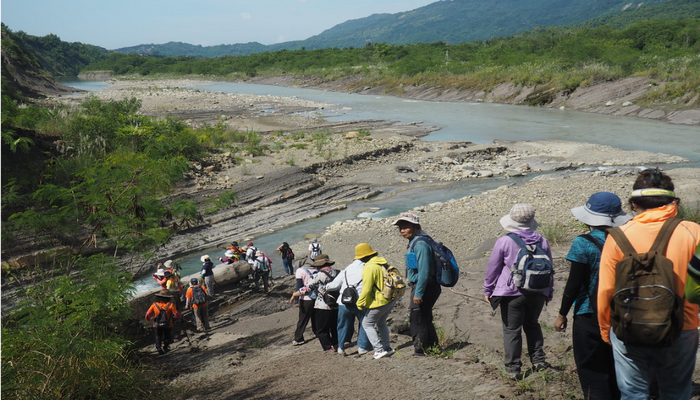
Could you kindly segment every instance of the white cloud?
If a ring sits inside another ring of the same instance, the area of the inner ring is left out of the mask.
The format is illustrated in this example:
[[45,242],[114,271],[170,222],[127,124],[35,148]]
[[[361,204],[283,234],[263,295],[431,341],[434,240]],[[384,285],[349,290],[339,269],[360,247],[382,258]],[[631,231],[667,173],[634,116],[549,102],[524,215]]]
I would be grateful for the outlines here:
[[241,13],[241,18],[247,20],[252,19],[252,15],[249,13]]

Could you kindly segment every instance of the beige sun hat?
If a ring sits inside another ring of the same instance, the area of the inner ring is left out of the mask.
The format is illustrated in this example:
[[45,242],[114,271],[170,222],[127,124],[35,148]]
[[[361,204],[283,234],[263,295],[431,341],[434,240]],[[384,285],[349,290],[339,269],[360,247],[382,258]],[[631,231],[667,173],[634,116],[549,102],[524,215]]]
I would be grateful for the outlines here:
[[418,216],[416,214],[408,212],[407,212],[400,214],[398,218],[393,222],[393,225],[397,225],[401,221],[406,221],[412,224],[416,225],[420,225],[420,220]]
[[535,209],[532,205],[525,203],[521,203],[513,205],[509,213],[500,219],[500,223],[507,231],[512,232],[520,230],[526,230],[535,231],[539,225],[535,219]]

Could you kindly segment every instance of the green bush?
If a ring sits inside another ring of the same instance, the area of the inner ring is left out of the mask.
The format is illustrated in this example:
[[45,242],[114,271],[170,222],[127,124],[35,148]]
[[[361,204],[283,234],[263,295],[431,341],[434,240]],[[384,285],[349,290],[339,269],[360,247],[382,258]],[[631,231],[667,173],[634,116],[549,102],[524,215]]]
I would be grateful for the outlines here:
[[[57,273],[51,277],[45,270],[41,272],[41,279],[27,286],[24,294],[25,298],[12,314],[2,318],[2,397],[16,399],[121,399],[144,398],[150,395],[149,374],[129,355],[130,342],[121,335],[121,330],[131,311],[127,302],[134,288],[128,276],[118,270],[109,257],[99,256],[85,258],[62,258],[55,266]],[[4,271],[13,277],[11,271]]]

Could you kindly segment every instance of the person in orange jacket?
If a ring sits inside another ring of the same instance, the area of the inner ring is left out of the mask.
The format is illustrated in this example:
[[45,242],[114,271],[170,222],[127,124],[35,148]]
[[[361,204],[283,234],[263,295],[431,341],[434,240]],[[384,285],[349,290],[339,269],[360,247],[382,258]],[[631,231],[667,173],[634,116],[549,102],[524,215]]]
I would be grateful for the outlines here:
[[[606,240],[601,257],[599,276],[599,286],[597,294],[598,316],[601,338],[612,346],[618,385],[623,398],[648,398],[651,373],[656,371],[661,399],[690,399],[693,389],[693,376],[698,346],[698,305],[682,300],[684,319],[680,336],[671,344],[665,347],[625,344],[612,329],[610,302],[615,292],[616,264],[626,256],[614,238],[610,236]],[[648,252],[661,228],[667,220],[677,217],[679,200],[676,196],[674,185],[670,177],[657,169],[641,171],[634,184],[630,204],[637,215],[621,227],[623,233],[637,252]],[[700,225],[690,221],[681,221],[672,234],[666,248],[666,257],[673,262],[673,272],[676,282],[675,290],[680,300],[684,298],[689,263],[700,241]]]
[[[163,354],[169,352],[169,347],[172,342],[172,338],[173,318],[181,319],[182,315],[177,309],[173,301],[173,297],[169,290],[164,289],[155,295],[157,301],[153,302],[145,315],[146,320],[154,320],[153,325],[155,336],[155,346],[159,354]],[[158,317],[162,312],[165,316]]]
[[190,286],[187,290],[186,295],[186,303],[185,308],[188,309],[191,307],[196,321],[197,331],[205,331],[210,329],[208,314],[208,293],[205,287],[201,286],[197,278],[192,278],[190,282]]

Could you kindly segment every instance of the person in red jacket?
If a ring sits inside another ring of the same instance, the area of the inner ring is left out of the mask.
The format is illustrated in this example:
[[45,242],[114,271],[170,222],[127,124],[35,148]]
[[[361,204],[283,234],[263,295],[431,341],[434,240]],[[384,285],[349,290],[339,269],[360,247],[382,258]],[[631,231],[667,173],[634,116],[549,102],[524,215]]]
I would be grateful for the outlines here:
[[[165,289],[155,295],[157,301],[153,302],[145,315],[146,320],[154,320],[153,325],[155,336],[155,346],[159,354],[163,354],[169,352],[169,347],[172,342],[172,338],[173,318],[181,319],[182,315],[177,309],[173,301],[173,297],[169,290]],[[160,313],[165,313],[164,320],[165,326],[159,326],[162,318],[159,318]]]

